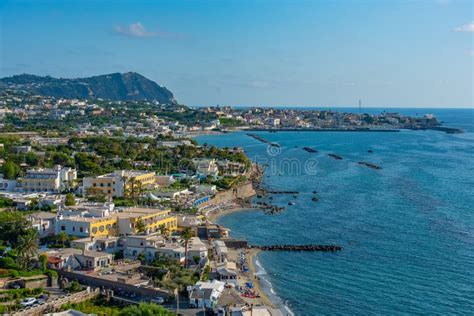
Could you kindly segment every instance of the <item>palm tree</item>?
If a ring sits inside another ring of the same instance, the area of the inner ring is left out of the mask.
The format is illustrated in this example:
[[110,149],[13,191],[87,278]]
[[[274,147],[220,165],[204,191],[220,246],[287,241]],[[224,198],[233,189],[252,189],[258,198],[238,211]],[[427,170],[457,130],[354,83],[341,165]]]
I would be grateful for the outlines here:
[[141,233],[145,232],[146,228],[146,226],[144,222],[140,217],[136,222],[135,225],[135,229],[137,233]]
[[31,259],[36,253],[38,249],[38,235],[36,229],[29,229],[26,234],[20,236],[18,241],[18,245],[16,249],[17,251],[17,263],[23,270],[28,269]]
[[122,178],[121,176],[121,180],[123,185],[123,195],[126,199],[128,195],[128,190],[127,186],[128,178],[127,176],[123,176]]
[[185,268],[187,268],[187,264],[188,260],[187,261],[188,253],[188,244],[189,240],[193,237],[193,233],[191,229],[188,227],[186,227],[183,231],[181,236],[183,239],[185,243]]
[[166,237],[168,236],[169,232],[169,228],[165,226],[167,225],[164,224],[163,224],[159,225],[159,227],[160,233]]
[[67,242],[68,240],[68,235],[63,231],[61,231],[57,236],[57,240],[62,243],[62,246],[65,247],[66,240]]

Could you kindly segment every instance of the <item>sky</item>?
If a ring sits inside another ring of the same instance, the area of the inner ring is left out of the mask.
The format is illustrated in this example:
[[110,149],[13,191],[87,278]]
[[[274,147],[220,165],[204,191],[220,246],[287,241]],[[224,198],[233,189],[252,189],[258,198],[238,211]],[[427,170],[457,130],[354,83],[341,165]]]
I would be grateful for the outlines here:
[[474,1],[468,0],[313,0],[220,0],[92,1],[0,0],[0,77],[24,73],[71,78],[121,72],[135,71],[170,89],[180,103],[192,106],[222,105],[283,106],[357,106],[359,98],[366,107],[474,107]]

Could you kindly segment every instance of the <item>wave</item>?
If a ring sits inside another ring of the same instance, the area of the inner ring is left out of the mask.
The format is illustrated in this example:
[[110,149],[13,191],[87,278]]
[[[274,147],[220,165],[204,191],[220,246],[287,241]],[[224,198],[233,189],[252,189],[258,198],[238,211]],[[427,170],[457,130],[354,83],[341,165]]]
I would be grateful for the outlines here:
[[276,293],[271,282],[268,278],[268,274],[256,256],[255,255],[254,262],[256,269],[256,271],[254,275],[258,277],[260,283],[263,290],[267,295],[272,303],[279,308],[283,315],[288,316],[293,316],[295,315],[291,310],[287,304],[287,302],[284,302]]

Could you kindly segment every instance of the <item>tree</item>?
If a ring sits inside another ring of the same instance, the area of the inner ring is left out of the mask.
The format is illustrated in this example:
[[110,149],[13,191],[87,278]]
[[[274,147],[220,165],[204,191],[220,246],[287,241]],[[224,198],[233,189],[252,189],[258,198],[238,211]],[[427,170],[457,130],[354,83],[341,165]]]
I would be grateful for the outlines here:
[[68,235],[63,231],[61,231],[57,236],[57,240],[62,243],[62,246],[65,247],[65,244],[69,239]]
[[16,179],[19,175],[21,170],[19,166],[12,161],[6,161],[2,166],[2,172],[5,179]]
[[29,229],[25,235],[20,236],[18,240],[18,244],[16,248],[17,254],[17,263],[21,269],[25,270],[29,268],[32,256],[35,256],[36,252],[38,249],[38,235],[36,229]]
[[89,201],[98,202],[106,202],[106,197],[104,193],[98,188],[92,187],[86,189],[86,194],[88,198]]
[[76,205],[75,197],[74,194],[70,193],[67,193],[66,196],[65,201],[65,205],[68,206],[72,206]]
[[79,282],[75,280],[73,281],[72,281],[67,289],[68,292],[74,293],[82,291],[82,287],[79,283]]
[[165,224],[161,224],[160,226],[159,224],[159,229],[161,234],[166,237],[167,237],[169,233],[169,229],[168,226],[167,228]]
[[185,243],[185,268],[189,267],[188,266],[188,246],[189,240],[193,237],[193,233],[191,229],[188,227],[186,227],[183,231],[181,236],[183,239]]
[[26,234],[28,230],[31,226],[31,224],[21,212],[15,211],[2,211],[0,214],[0,239],[9,243],[14,247],[17,245],[19,237]]
[[170,316],[175,315],[174,313],[157,304],[149,303],[141,303],[138,305],[131,305],[122,309],[119,314],[119,316]]
[[135,225],[135,229],[137,233],[144,233],[146,228],[146,226],[144,222],[140,217],[136,222]]
[[30,166],[37,166],[39,161],[39,160],[35,153],[33,152],[28,152],[25,156],[25,162]]
[[47,261],[48,259],[46,255],[45,254],[41,254],[39,257],[39,260],[41,264],[41,268],[44,273],[47,269]]

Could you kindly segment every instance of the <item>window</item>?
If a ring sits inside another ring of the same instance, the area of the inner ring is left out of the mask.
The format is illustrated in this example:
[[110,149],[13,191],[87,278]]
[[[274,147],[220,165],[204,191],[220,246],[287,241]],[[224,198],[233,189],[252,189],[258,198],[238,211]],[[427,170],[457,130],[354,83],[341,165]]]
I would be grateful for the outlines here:
[[92,230],[93,235],[94,234],[97,233],[97,227],[93,227]]
[[143,246],[143,242],[140,242],[140,246]]
[[83,232],[84,231],[83,227],[80,227],[80,232]]
[[61,227],[62,232],[63,231],[67,230],[66,229],[64,225],[62,226]]
[[100,233],[101,232],[104,232],[104,228],[105,229],[103,225],[102,224],[99,228]]
[[97,186],[96,183],[93,183],[93,187],[96,187]]
[[73,225],[72,230],[74,233],[75,231],[75,227]]

